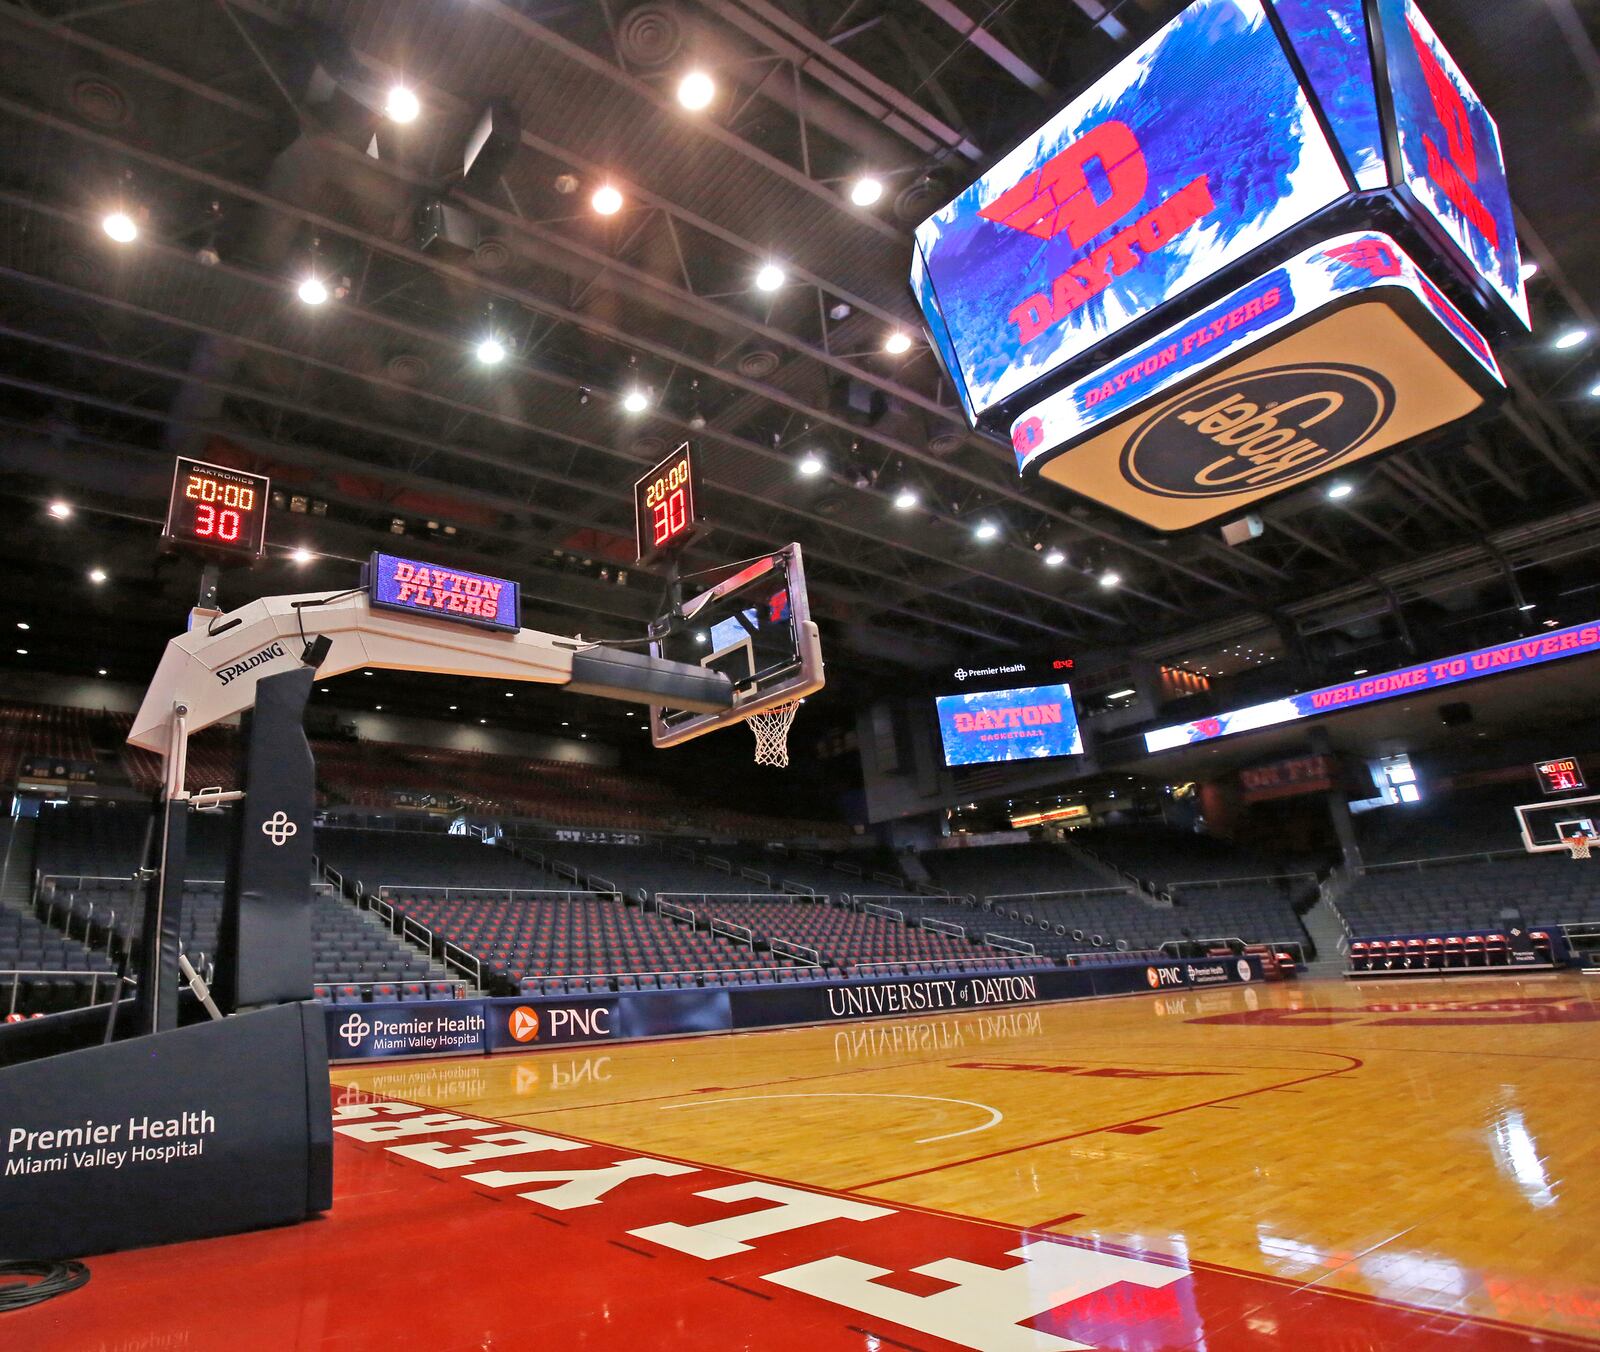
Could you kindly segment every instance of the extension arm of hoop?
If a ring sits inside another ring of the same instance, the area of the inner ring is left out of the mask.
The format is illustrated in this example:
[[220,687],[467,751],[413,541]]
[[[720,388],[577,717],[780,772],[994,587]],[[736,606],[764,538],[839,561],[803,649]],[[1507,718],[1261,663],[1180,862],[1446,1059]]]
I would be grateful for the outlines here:
[[317,670],[323,678],[370,667],[475,678],[540,682],[647,704],[668,696],[685,708],[727,710],[733,697],[725,677],[683,664],[639,656],[618,662],[619,653],[593,649],[575,653],[572,639],[528,629],[508,633],[371,608],[363,592],[265,597],[222,616],[194,614],[190,631],[170,640],[130,731],[129,744],[165,753],[175,707],[185,706],[187,731],[192,734],[254,706],[256,681],[298,666],[306,640],[324,637],[331,641]]

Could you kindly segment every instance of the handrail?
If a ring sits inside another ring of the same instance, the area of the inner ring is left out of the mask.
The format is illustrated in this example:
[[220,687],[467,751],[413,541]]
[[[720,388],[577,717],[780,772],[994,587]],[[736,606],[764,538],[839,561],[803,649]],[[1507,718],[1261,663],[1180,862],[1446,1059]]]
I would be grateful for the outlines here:
[[548,974],[526,975],[520,978],[519,985],[525,994],[531,984],[547,981],[599,980],[613,981],[621,977],[672,977],[778,973],[796,970],[792,967],[780,966],[758,966],[760,967],[712,968],[683,967],[668,969],[635,970],[623,972],[554,973]]
[[1421,870],[1426,868],[1472,861],[1491,861],[1528,857],[1533,857],[1520,847],[1508,847],[1500,849],[1444,856],[1427,857],[1363,865],[1362,874],[1408,870]]
[[820,950],[816,947],[781,938],[769,938],[769,948],[772,952],[792,957],[808,963],[812,966],[820,968],[822,964]]
[[510,902],[532,902],[552,900],[621,900],[621,893],[615,890],[603,891],[592,888],[559,889],[525,888],[429,887],[423,885],[383,884],[379,888],[376,895],[382,899],[389,899],[394,891],[408,891],[426,894],[430,898],[452,899],[452,894],[473,894],[484,899],[498,899]]
[[1128,896],[1136,890],[1133,886],[1116,886],[1108,885],[1100,887],[1056,890],[1042,890],[1004,894],[988,894],[984,899],[991,903],[1010,902],[1032,902],[1036,904],[1045,901],[1063,901],[1109,894]]
[[745,945],[754,948],[754,931],[750,927],[724,920],[718,917],[713,917],[708,925],[711,932]]
[[[889,918],[905,923],[905,915],[903,911],[892,907],[885,906],[872,902],[865,902],[861,907],[863,913],[875,915],[885,918]],[[858,902],[860,897],[855,898]]]
[[[949,969],[961,968],[968,969],[979,968],[1005,970],[997,965],[1005,959],[977,957],[973,958],[934,959],[910,958],[877,960],[869,962],[851,962],[848,969],[853,973],[883,967],[928,966]],[[1046,955],[1032,954],[1018,954],[1036,958],[1041,965],[1053,965],[1053,959]]]
[[446,940],[442,943],[440,955],[444,962],[452,964],[473,978],[473,984],[481,990],[483,986],[482,971],[482,964],[480,959],[452,941]]
[[758,903],[785,904],[798,900],[824,901],[825,897],[821,894],[797,897],[793,894],[778,894],[767,892],[738,892],[670,891],[655,893],[658,906],[663,899],[696,898],[709,905],[716,899]]
[[984,942],[991,946],[1010,951],[1031,955],[1037,954],[1036,946],[1031,942],[1018,939],[994,933],[985,933],[982,937]]
[[692,925],[697,922],[697,913],[691,908],[679,905],[672,902],[663,902],[658,895],[656,906],[658,912],[673,918],[687,921]]
[[1299,964],[1306,961],[1304,944],[1300,941],[1288,940],[1264,940],[1248,941],[1237,935],[1229,935],[1181,940],[1166,940],[1158,947],[1160,953],[1177,956],[1169,951],[1188,946],[1200,946],[1214,944],[1238,945],[1238,953],[1252,947],[1262,947],[1274,950],[1290,950]]
[[936,920],[929,917],[923,916],[917,918],[917,925],[923,929],[964,939],[968,937],[966,928],[951,922]]
[[1300,879],[1317,880],[1317,873],[1308,871],[1286,873],[1233,876],[1213,879],[1205,878],[1173,880],[1163,883],[1162,887],[1169,891],[1180,888],[1220,887],[1231,884],[1265,882],[1290,882]]

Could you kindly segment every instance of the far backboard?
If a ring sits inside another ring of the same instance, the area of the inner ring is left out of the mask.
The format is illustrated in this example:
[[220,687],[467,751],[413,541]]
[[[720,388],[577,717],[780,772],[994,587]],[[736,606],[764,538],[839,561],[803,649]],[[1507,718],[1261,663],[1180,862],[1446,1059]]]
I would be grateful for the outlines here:
[[1600,796],[1581,796],[1564,799],[1519,805],[1515,807],[1522,844],[1529,853],[1556,852],[1570,849],[1568,841],[1576,835],[1600,840]]

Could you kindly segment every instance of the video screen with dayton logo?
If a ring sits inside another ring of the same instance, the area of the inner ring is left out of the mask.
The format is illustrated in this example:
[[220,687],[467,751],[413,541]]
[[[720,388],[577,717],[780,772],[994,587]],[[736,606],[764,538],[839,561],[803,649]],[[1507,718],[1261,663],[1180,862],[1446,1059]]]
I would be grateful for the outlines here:
[[1069,684],[1058,684],[998,690],[980,690],[937,697],[935,701],[946,765],[952,767],[986,763],[1048,758],[1082,754],[1083,743]]
[[1198,0],[916,230],[922,296],[935,300],[969,408],[979,415],[1346,194],[1348,182],[1259,0]]

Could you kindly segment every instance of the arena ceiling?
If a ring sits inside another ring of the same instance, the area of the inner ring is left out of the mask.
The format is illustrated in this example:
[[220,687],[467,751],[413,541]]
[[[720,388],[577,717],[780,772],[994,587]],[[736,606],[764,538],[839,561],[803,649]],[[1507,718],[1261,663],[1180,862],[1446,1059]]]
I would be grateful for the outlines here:
[[[693,558],[698,567],[802,540],[834,668],[867,674],[960,658],[979,646],[1061,645],[1193,663],[1231,650],[1298,651],[1313,637],[1424,603],[1438,613],[1516,607],[1520,577],[1558,592],[1590,576],[1600,535],[1595,343],[1556,350],[1556,334],[1597,325],[1600,261],[1593,224],[1599,75],[1595,23],[1570,0],[1426,0],[1424,7],[1499,119],[1534,279],[1535,332],[1508,352],[1515,394],[1501,415],[1365,469],[1342,503],[1312,490],[1270,506],[1261,538],[1230,548],[1211,530],[1163,540],[1049,485],[1022,488],[1009,449],[972,434],[923,343],[906,281],[912,225],[1182,6],[1177,0],[644,0],[36,0],[0,3],[0,486],[14,524],[0,544],[7,572],[78,597],[90,548],[113,578],[88,604],[99,654],[138,664],[182,614],[193,578],[151,560],[173,452],[227,460],[271,473],[286,499],[272,529],[275,561],[227,594],[347,584],[352,562],[383,543],[524,579],[538,620],[569,630],[632,632],[658,605],[660,582],[630,568],[631,480],[685,436],[700,446],[713,527]],[[517,125],[494,175],[462,178],[463,149],[492,101],[515,110]],[[475,236],[422,247],[417,215],[435,199],[461,210]],[[402,126],[383,117],[384,91],[399,81],[416,93],[421,115]],[[686,111],[676,86],[693,66],[715,78],[709,107]],[[100,223],[119,204],[138,217],[139,240],[118,246]],[[44,507],[64,494],[94,535],[61,529]],[[313,269],[334,294],[313,308],[296,291]],[[489,368],[474,353],[492,331],[509,355]],[[73,603],[63,598],[54,642],[73,645]],[[885,189],[866,207],[850,197],[868,173]],[[601,216],[591,201],[609,185],[621,209]],[[767,265],[783,269],[775,290],[754,284]],[[298,566],[280,552],[301,545],[319,558]],[[907,352],[884,351],[897,332],[916,338]]]

